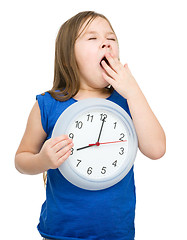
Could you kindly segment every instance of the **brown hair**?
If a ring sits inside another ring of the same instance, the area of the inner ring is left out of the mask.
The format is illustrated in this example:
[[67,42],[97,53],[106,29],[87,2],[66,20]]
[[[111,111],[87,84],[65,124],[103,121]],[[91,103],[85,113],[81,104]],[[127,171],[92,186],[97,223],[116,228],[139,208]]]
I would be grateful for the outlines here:
[[[97,17],[103,18],[107,20],[112,30],[113,29],[108,19],[104,15],[91,11],[85,11],[79,13],[71,18],[62,25],[59,31],[56,39],[55,52],[54,75],[53,87],[49,92],[53,98],[60,101],[64,101],[74,96],[78,93],[80,86],[79,76],[79,72],[76,60],[74,51],[74,47],[76,40],[90,23]],[[81,33],[79,33],[81,28],[87,19],[88,21]]]

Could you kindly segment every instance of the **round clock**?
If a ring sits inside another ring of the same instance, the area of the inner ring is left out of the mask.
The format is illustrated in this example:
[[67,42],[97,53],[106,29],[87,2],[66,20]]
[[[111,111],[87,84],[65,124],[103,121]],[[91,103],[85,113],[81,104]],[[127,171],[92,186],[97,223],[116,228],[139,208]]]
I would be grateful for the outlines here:
[[118,105],[106,99],[95,98],[91,98],[78,101],[70,106],[61,114],[54,127],[52,135],[53,138],[63,134],[66,134],[73,139],[74,146],[71,150],[71,155],[59,168],[60,171],[67,180],[78,187],[89,190],[101,190],[112,186],[124,178],[133,165],[137,151],[138,145],[137,137],[133,123],[127,112]]

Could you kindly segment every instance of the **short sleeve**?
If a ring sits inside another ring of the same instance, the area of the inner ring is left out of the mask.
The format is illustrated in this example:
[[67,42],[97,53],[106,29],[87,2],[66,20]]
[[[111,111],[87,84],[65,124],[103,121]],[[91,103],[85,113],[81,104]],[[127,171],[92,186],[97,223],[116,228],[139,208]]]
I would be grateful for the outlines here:
[[132,118],[129,107],[127,101],[127,99],[126,99],[118,93],[118,92],[114,90],[111,96],[111,100],[116,103],[124,109],[128,114],[128,115]]
[[44,130],[47,134],[48,131],[47,130],[48,126],[47,128],[48,122],[48,113],[46,107],[46,102],[45,104],[46,99],[45,95],[39,94],[41,95],[37,95],[36,98],[37,102],[38,100],[39,109],[40,107],[41,120],[42,126]]
[[126,112],[127,112],[131,119],[132,119],[132,118],[128,104],[126,98],[125,100],[125,104],[124,102]]

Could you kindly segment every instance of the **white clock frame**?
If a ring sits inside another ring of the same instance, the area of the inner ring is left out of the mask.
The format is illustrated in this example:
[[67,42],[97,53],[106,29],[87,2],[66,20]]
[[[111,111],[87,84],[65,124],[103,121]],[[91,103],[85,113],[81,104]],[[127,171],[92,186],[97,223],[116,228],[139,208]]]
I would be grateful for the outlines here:
[[92,98],[88,99],[80,100],[71,105],[61,114],[56,123],[53,130],[52,137],[53,138],[63,134],[67,134],[68,127],[73,123],[76,117],[88,111],[93,110],[103,110],[108,112],[112,112],[114,114],[123,121],[127,131],[128,135],[128,150],[126,160],[114,175],[104,180],[102,179],[94,179],[94,181],[88,177],[83,176],[73,168],[71,166],[69,157],[59,168],[59,170],[64,177],[70,182],[76,186],[88,190],[101,190],[110,187],[114,185],[124,178],[128,173],[132,167],[134,163],[138,147],[138,142],[136,133],[135,128],[131,119],[125,110],[115,103],[109,100],[98,98]]

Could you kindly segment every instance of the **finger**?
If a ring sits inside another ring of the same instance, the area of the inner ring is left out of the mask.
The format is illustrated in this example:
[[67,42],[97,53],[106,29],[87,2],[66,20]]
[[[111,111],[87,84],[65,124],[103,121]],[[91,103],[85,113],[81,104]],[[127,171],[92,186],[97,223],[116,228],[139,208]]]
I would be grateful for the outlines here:
[[60,166],[66,159],[67,161],[67,159],[70,155],[71,154],[71,150],[67,151],[69,152],[65,152],[67,153],[65,154],[61,157],[59,158],[58,162],[58,166]]
[[59,159],[65,155],[68,151],[70,151],[73,146],[73,143],[71,143],[69,144],[63,148],[58,151],[56,155],[57,157],[57,159]]
[[115,79],[117,74],[116,73],[104,60],[101,62],[102,66],[109,76],[110,76],[114,79]]
[[68,135],[61,135],[52,139],[51,140],[51,149],[53,147],[60,142],[68,139]]
[[115,84],[115,80],[109,76],[105,73],[102,73],[103,77],[105,80],[106,81],[111,85],[113,86]]
[[55,145],[54,144],[53,149],[55,153],[59,151],[59,150],[63,148],[69,144],[72,143],[72,139],[66,139],[64,140],[63,140],[59,142]]
[[111,53],[106,53],[105,57],[106,57],[112,69],[113,69],[117,74],[120,69],[121,69],[122,65],[118,58],[114,57]]

